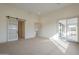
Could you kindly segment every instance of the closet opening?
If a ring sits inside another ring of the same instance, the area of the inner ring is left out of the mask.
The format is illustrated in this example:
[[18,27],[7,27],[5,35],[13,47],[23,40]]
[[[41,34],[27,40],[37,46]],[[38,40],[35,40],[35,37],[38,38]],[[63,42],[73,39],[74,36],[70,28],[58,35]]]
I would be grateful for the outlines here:
[[18,23],[18,40],[24,40],[25,38],[25,21],[23,20],[19,20]]

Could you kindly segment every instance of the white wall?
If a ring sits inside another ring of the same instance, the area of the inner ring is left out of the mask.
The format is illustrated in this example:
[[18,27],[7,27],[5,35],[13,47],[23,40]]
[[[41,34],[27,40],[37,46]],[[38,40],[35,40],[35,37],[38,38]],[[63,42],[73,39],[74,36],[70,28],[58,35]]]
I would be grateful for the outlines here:
[[40,36],[49,38],[53,36],[57,33],[57,29],[59,27],[57,27],[59,19],[60,20],[66,18],[74,17],[75,16],[79,16],[79,4],[72,4],[74,5],[67,6],[58,10],[52,11],[54,12],[49,13],[43,17],[41,19],[42,26],[40,34]]
[[27,13],[27,10],[25,13],[25,11],[18,8],[16,8],[14,7],[1,4],[0,5],[0,44],[2,42],[6,42],[7,40],[7,20],[6,16],[9,16],[21,18],[26,20],[25,25],[25,35],[26,39],[29,38],[35,37],[35,33],[34,24],[37,20],[37,17],[34,15]]
[[[22,18],[26,20],[25,27],[25,35],[26,39],[30,38],[35,37],[36,32],[35,34],[35,32],[34,23],[37,22],[37,18],[38,20],[37,16],[29,13],[28,12],[21,9],[10,6],[5,5],[1,4],[0,5],[0,42],[6,42],[7,38],[7,20],[6,16],[10,16]],[[41,18],[40,17],[41,20],[40,21],[42,26],[40,32],[40,36],[46,37],[50,38],[51,37],[57,33],[57,23],[59,19],[67,18],[70,17],[79,16],[79,4],[74,5],[68,6],[67,7],[59,9],[60,10],[55,10],[54,12],[48,13],[48,14]]]

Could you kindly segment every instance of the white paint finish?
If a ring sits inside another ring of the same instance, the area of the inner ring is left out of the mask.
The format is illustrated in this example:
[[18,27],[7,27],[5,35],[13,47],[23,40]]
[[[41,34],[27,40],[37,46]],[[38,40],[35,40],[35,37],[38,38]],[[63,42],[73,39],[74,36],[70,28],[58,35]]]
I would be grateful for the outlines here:
[[53,11],[66,6],[71,4],[65,3],[14,3],[12,4],[5,4],[8,5],[15,6],[25,10],[28,12],[38,15],[40,15],[41,16],[46,14],[50,12],[51,11]]
[[[36,36],[36,34],[34,24],[37,20],[33,19],[30,18],[28,22],[26,21],[25,27],[26,25],[26,33],[25,31],[26,35],[25,37],[28,39],[28,38],[32,38]],[[27,32],[28,32],[28,33],[27,34]]]
[[75,4],[68,6],[64,8],[57,10],[53,12],[52,12],[46,16],[45,15],[42,19],[41,17],[42,28],[41,31],[40,36],[47,37],[49,38],[55,35],[56,35],[58,27],[57,28],[58,24],[58,21],[65,18],[71,18],[69,17],[79,16],[79,4]]
[[0,15],[0,43],[8,41],[7,40],[7,33],[6,35],[7,31],[7,27],[5,25],[7,24],[5,18]]
[[[7,19],[6,16],[13,16],[13,17],[18,17],[19,18],[25,19],[26,21],[25,25],[27,25],[25,26],[25,36],[26,36],[26,40],[27,38],[30,38],[35,36],[35,30],[34,30],[34,25],[33,25],[37,18],[35,15],[28,14],[27,12],[25,12],[25,11],[18,8],[15,8],[10,6],[2,5],[2,4],[0,4],[0,43],[5,42],[7,41]],[[29,26],[30,25],[30,26]],[[30,34],[29,34],[30,33]],[[29,35],[28,34],[29,34]]]
[[[35,13],[34,11],[34,14],[32,14],[28,13],[27,9],[25,12],[24,10],[20,8],[21,9],[11,6],[12,5],[8,6],[3,4],[2,6],[0,3],[0,29],[1,27],[0,32],[0,42],[5,42],[7,39],[7,19],[4,17],[9,15],[10,16],[22,18],[26,20],[25,25],[26,25],[25,28],[25,35],[26,39],[29,38],[34,37],[36,33],[35,32],[34,25],[35,21],[36,23],[38,18],[36,15],[34,15]],[[59,19],[70,17],[77,16],[79,15],[79,5],[70,5],[72,6],[68,6],[65,8],[60,9],[50,13],[51,14],[48,13],[46,17],[46,14],[43,18],[39,18],[42,19],[40,21],[42,25],[42,29],[40,31],[40,36],[48,37],[48,38],[54,35],[55,33],[56,35],[57,29],[57,23]],[[51,9],[51,8],[46,7],[46,8]]]

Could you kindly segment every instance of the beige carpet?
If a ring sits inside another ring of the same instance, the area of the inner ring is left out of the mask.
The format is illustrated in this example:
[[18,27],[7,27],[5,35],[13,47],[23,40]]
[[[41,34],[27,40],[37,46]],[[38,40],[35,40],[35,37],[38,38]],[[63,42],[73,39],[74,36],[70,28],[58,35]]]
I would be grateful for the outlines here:
[[48,39],[44,38],[38,38],[40,37],[36,38],[25,40],[16,41],[4,43],[2,44],[0,44],[0,55],[59,55],[72,54],[79,54],[79,44],[72,43],[70,44],[69,45],[65,53],[62,52],[53,42]]

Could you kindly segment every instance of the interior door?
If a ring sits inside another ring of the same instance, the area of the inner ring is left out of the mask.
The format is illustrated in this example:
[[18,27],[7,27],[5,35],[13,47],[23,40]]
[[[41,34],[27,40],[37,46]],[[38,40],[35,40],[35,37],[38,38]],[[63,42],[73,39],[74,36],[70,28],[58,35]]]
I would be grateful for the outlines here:
[[18,40],[18,20],[14,18],[9,18],[8,21],[8,41],[11,41]]
[[25,39],[25,21],[18,21],[18,38],[21,39]]

